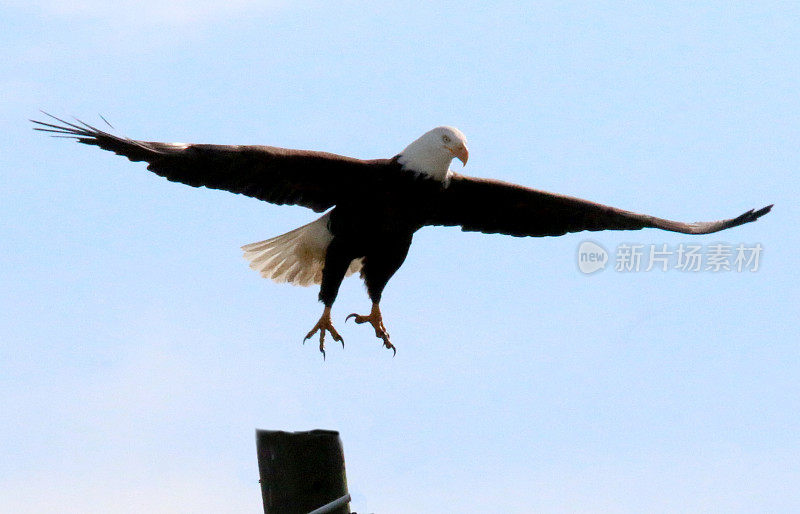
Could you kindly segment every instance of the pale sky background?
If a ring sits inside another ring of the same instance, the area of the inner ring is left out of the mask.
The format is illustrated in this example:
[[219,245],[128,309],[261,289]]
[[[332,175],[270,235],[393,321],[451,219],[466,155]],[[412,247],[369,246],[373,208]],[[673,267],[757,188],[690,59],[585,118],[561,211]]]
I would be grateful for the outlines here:
[[[800,8],[796,2],[405,2],[204,2],[13,0],[0,6],[0,285],[0,511],[20,513],[248,513],[261,511],[254,429],[341,431],[354,510],[360,513],[495,512],[800,512],[800,378],[797,172],[800,161]],[[102,113],[127,137],[165,141],[266,144],[324,150],[366,158],[389,157],[437,124],[456,125],[468,136],[471,157],[465,173],[499,178],[677,220],[714,220],[775,202],[774,212],[753,224],[701,238],[656,231],[579,234],[547,239],[519,239],[426,228],[418,233],[408,259],[386,290],[382,310],[399,353],[393,359],[367,327],[343,323],[348,312],[366,312],[370,305],[359,279],[346,280],[334,309],[334,323],[348,342],[345,350],[331,343],[325,363],[314,344],[299,344],[320,314],[316,288],[297,288],[260,279],[241,257],[239,246],[283,233],[316,217],[309,211],[169,182],[118,156],[32,131],[28,121],[40,109],[97,123]],[[760,243],[764,248],[758,272],[578,272],[575,251],[588,238],[612,250],[619,244]]]

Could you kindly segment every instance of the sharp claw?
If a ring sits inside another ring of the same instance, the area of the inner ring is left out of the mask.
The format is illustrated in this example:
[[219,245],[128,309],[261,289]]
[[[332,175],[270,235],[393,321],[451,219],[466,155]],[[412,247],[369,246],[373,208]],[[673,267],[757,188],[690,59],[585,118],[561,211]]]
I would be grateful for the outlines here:
[[396,348],[389,340],[388,335],[386,335],[383,339],[384,344],[385,348],[390,349],[393,351],[393,357],[396,356]]
[[320,319],[310,332],[306,336],[303,340],[303,345],[309,339],[319,332],[319,348],[324,360],[326,359],[326,353],[324,347],[326,332],[330,332],[332,338],[336,341],[341,342],[344,348],[344,343],[343,339],[334,328],[330,319],[330,307],[326,307]]
[[396,356],[396,349],[390,340],[390,337],[382,320],[381,314],[377,304],[373,304],[372,312],[368,315],[359,315],[356,313],[352,313],[345,318],[346,323],[351,318],[355,318],[355,324],[361,324],[369,322],[373,327],[375,332],[375,336],[383,341],[384,347],[393,351],[393,356]]

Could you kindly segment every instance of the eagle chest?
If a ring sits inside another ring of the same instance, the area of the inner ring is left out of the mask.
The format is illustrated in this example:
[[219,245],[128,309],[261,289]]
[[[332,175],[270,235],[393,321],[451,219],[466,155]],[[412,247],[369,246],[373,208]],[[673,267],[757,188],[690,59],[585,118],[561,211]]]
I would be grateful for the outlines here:
[[396,194],[388,191],[376,194],[367,199],[362,199],[357,202],[337,205],[332,211],[331,216],[330,230],[336,236],[362,236],[366,235],[390,237],[395,236],[408,236],[417,230],[420,226],[418,213],[415,211],[416,203],[405,194]]

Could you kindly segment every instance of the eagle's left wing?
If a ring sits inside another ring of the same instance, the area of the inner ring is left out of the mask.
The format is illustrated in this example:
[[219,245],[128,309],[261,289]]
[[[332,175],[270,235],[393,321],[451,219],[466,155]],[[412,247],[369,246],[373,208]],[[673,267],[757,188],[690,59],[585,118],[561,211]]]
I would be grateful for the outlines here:
[[632,212],[572,197],[532,189],[498,180],[475,178],[453,173],[448,187],[442,189],[426,207],[425,225],[461,226],[462,230],[505,234],[515,236],[556,236],[572,232],[610,230],[636,230],[649,227],[689,234],[704,234],[711,233],[754,221],[771,210],[772,204],[756,211],[751,210],[735,218],[709,222],[684,223]]
[[132,161],[147,161],[149,170],[169,180],[193,186],[224,190],[276,204],[300,205],[321,212],[340,202],[369,191],[377,181],[391,179],[393,166],[388,159],[364,160],[323,152],[262,146],[167,143],[135,140],[118,136],[79,121],[72,123],[51,116],[53,123],[32,120],[38,130],[52,133],[57,136],[71,138],[88,145],[93,145],[126,157]]

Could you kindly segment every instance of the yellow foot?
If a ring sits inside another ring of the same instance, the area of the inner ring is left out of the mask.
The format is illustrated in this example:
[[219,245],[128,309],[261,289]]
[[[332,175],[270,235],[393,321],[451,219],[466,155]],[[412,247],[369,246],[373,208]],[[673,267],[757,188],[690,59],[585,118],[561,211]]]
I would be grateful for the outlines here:
[[387,331],[382,321],[382,316],[378,305],[376,302],[372,307],[371,313],[368,315],[361,315],[354,313],[347,316],[345,321],[349,320],[352,316],[357,324],[362,324],[368,322],[374,327],[376,337],[382,339],[385,348],[393,350],[393,355],[396,355],[396,348],[391,342]]
[[314,327],[312,329],[306,336],[303,341],[303,343],[314,335],[318,331],[320,331],[319,345],[319,349],[322,354],[324,360],[326,355],[324,345],[325,332],[329,331],[334,340],[341,343],[344,349],[344,340],[335,329],[332,324],[330,312],[331,312],[331,307],[325,307],[321,317]]

